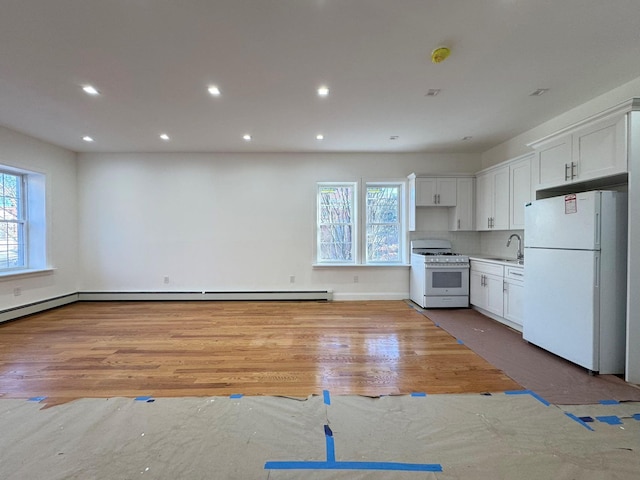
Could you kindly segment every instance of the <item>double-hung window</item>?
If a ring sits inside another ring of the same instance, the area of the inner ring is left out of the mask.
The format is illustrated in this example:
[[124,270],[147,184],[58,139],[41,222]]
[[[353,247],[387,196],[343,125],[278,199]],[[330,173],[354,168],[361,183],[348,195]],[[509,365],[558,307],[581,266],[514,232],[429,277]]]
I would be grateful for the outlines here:
[[386,183],[374,184],[367,183],[366,188],[366,263],[398,263],[402,261],[402,211],[401,207],[402,193],[402,186],[398,184],[390,184]]
[[362,182],[363,187],[359,192],[360,182],[338,183],[320,182],[317,188],[317,231],[316,260],[317,264],[378,265],[403,263],[405,238],[404,225],[404,182]]
[[317,193],[317,263],[355,263],[357,256],[357,244],[356,240],[357,226],[356,183],[319,183]]
[[0,170],[0,271],[24,268],[26,255],[25,248],[26,243],[25,192],[25,180],[23,175]]

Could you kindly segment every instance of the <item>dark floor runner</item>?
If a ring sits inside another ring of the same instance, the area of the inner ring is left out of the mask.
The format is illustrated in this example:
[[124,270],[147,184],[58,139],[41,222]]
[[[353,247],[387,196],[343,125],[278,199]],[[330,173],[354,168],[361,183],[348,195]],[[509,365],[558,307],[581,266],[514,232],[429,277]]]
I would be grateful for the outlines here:
[[640,401],[640,387],[627,383],[622,379],[614,375],[590,375],[587,370],[524,341],[521,334],[471,309],[422,309],[410,303],[417,310],[524,387],[534,392],[553,404],[567,405],[574,404],[596,404],[602,401],[612,400],[623,401]]

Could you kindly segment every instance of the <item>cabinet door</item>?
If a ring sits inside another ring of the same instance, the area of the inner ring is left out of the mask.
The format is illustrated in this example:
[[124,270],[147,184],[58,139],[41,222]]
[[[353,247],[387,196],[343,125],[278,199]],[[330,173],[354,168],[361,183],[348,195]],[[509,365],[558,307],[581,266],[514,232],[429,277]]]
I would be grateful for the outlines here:
[[487,173],[476,176],[476,230],[481,231],[489,230],[491,212],[490,205],[492,201],[492,190],[491,181],[492,177]]
[[561,185],[570,181],[570,170],[572,159],[572,139],[570,135],[566,135],[537,148],[533,169],[534,174],[533,181],[536,190],[543,188]]
[[457,178],[437,178],[437,205],[445,207],[456,206],[457,202]]
[[525,204],[530,202],[532,197],[531,182],[531,161],[532,155],[510,165],[510,211],[509,230],[524,230],[524,216]]
[[575,174],[574,181],[578,180],[582,181],[627,172],[626,131],[627,127],[626,116],[599,122],[576,132],[573,136],[573,147],[574,163],[578,170]]
[[485,309],[487,304],[486,297],[487,292],[484,286],[483,281],[483,274],[475,271],[471,270],[470,275],[470,304]]
[[437,182],[437,178],[416,178],[416,206],[436,206]]
[[493,203],[492,208],[493,214],[490,216],[494,219],[491,223],[491,230],[509,230],[509,224],[509,168],[508,166],[504,166],[493,172]]
[[486,303],[486,310],[499,316],[503,317],[504,284],[502,276],[486,275],[485,273],[485,289],[487,290]]
[[450,210],[450,231],[471,231],[474,227],[474,178],[457,178],[457,192],[456,207]]
[[521,326],[523,325],[524,291],[524,287],[523,282],[509,280],[505,280],[504,305],[504,318],[505,318]]

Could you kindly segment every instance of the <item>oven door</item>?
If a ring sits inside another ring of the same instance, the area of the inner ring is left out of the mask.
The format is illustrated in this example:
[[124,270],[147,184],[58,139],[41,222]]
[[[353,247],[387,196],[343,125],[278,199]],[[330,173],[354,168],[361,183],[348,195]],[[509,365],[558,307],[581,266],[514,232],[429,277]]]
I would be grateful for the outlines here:
[[469,292],[469,265],[430,265],[426,267],[425,292],[425,296],[435,296],[439,295],[452,296],[468,296]]

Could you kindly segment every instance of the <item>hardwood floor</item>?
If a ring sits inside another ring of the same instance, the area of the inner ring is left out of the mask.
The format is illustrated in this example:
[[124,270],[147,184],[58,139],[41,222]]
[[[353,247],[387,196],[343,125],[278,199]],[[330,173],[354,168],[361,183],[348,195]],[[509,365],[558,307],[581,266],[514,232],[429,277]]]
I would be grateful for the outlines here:
[[519,385],[402,301],[357,302],[132,302],[78,303],[0,325],[0,395],[9,398],[47,397],[46,404],[51,405],[78,398],[150,395],[154,397],[227,395],[231,394],[301,396],[320,393],[326,388],[333,394],[356,394],[372,396],[417,392],[438,393],[475,393],[521,389]]

